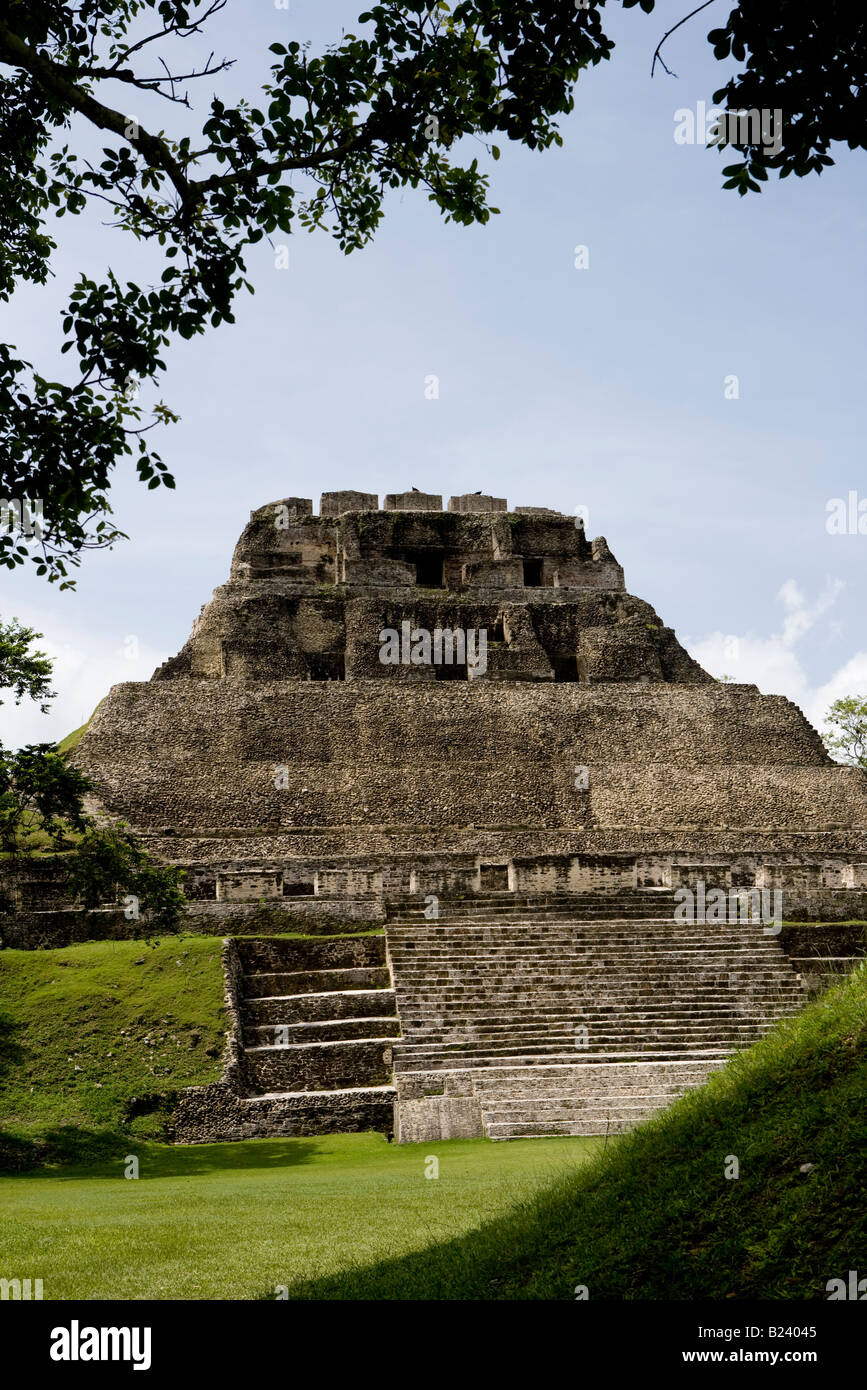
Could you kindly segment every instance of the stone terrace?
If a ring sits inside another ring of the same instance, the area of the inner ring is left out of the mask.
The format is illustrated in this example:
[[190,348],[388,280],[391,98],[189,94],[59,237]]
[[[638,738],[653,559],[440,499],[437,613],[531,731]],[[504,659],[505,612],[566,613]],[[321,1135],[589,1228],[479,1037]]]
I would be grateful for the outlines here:
[[[675,924],[672,891],[701,884],[781,892],[786,919],[848,920],[867,912],[867,773],[833,763],[815,729],[788,699],[716,680],[695,662],[648,602],[627,592],[623,570],[603,537],[589,539],[579,518],[480,493],[443,498],[413,489],[384,498],[363,490],[323,493],[317,516],[311,499],[287,497],[253,511],[237,543],[228,579],[202,608],[183,647],[145,683],[117,685],[101,704],[72,757],[93,782],[99,807],[129,822],[156,855],[185,867],[195,929],[252,935],[226,951],[237,1002],[231,1062],[221,1085],[186,1093],[179,1108],[178,1135],[190,1139],[388,1127],[396,1094],[399,1138],[428,1140],[453,1134],[595,1133],[625,1127],[692,1085],[802,1002],[803,988],[776,939],[750,923],[688,928]],[[328,946],[261,935],[383,923],[387,937]],[[422,913],[432,894],[441,900],[438,921]],[[400,632],[399,662],[384,652]]]
[[775,1021],[804,1005],[804,989],[777,941],[758,924],[676,925],[672,894],[650,891],[552,898],[545,902],[504,900],[500,894],[462,902],[441,901],[438,921],[426,920],[420,908],[406,905],[389,920],[386,936],[403,1030],[394,1051],[400,1138],[424,1140],[482,1131],[493,1138],[557,1133],[590,1134],[621,1130],[702,1080],[734,1051],[754,1043]]

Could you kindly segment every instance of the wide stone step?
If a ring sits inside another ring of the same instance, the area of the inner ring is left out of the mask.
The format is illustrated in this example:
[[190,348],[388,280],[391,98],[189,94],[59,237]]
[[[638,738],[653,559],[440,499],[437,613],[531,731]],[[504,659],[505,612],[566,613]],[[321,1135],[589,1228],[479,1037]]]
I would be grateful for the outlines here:
[[643,985],[647,993],[655,983],[694,985],[703,989],[737,987],[744,990],[752,982],[757,986],[773,986],[798,987],[798,975],[787,968],[762,967],[725,970],[654,967],[648,964],[644,969],[600,971],[569,967],[501,969],[492,965],[488,972],[481,970],[457,970],[450,972],[395,969],[396,990],[403,993],[420,986],[429,986],[443,990],[477,990],[490,984],[505,985],[514,989],[526,983],[535,989],[547,983],[559,988],[574,982],[575,990],[611,993],[630,992]]
[[387,966],[293,972],[256,972],[244,977],[243,984],[245,998],[269,998],[279,995],[287,995],[358,989],[363,990],[391,988],[391,978]]
[[638,1025],[620,1028],[579,1024],[548,1027],[453,1029],[446,1027],[424,1031],[404,1026],[403,1039],[408,1046],[433,1048],[463,1044],[474,1048],[481,1044],[494,1046],[524,1043],[547,1044],[558,1041],[565,1047],[599,1046],[604,1041],[625,1041],[661,1038],[679,1041],[691,1038],[711,1038],[728,1039],[754,1036],[775,1026],[773,1021],[755,1018],[692,1027],[658,1024]]
[[[504,1006],[524,1000],[529,1001],[534,993],[558,1001],[565,1007],[568,999],[575,1007],[618,1006],[628,1010],[659,997],[660,990],[651,988],[606,992],[577,988],[574,981],[559,983],[550,980],[545,982],[512,984],[497,982],[488,990],[439,986],[432,983],[423,991],[419,988],[412,991],[399,987],[396,992],[401,1008],[409,1006],[423,993],[429,1008],[452,1008],[456,1010],[473,1003]],[[718,1001],[725,996],[736,997],[736,991],[715,986],[683,985],[672,982],[668,988],[674,1004],[697,1003]],[[802,991],[771,984],[764,988],[753,988],[741,996],[746,1005],[752,1000],[796,999]]]
[[413,933],[409,940],[388,939],[389,953],[454,957],[455,948],[460,948],[461,954],[471,955],[493,949],[517,955],[531,955],[559,949],[601,957],[611,954],[620,955],[637,951],[647,954],[661,949],[681,951],[687,955],[706,954],[711,956],[724,950],[740,949],[761,950],[766,954],[774,954],[774,943],[763,934],[734,934],[730,937],[696,940],[694,936],[678,936],[671,932],[636,936],[619,934],[606,937],[596,930],[590,930],[584,935],[577,929],[556,937],[547,934],[527,932],[516,938],[504,935],[501,928],[500,933],[475,934],[471,937],[454,933],[451,939],[438,937],[428,940],[420,933]]
[[759,963],[777,960],[779,954],[763,942],[719,943],[715,948],[700,948],[688,943],[626,943],[618,946],[586,945],[571,939],[558,943],[539,943],[534,951],[532,942],[513,947],[500,943],[488,943],[470,948],[457,943],[444,947],[425,948],[423,943],[417,943],[412,949],[390,948],[390,960],[407,968],[470,967],[492,959],[516,964],[554,961],[559,957],[577,964],[606,968],[614,964],[629,966],[655,960],[692,965],[699,960],[712,965],[730,960],[735,964],[753,961]]
[[615,1109],[643,1111],[647,1113],[670,1104],[684,1093],[683,1087],[673,1084],[661,1090],[655,1091],[645,1089],[632,1091],[627,1094],[602,1092],[598,1095],[577,1097],[573,1096],[548,1097],[530,1093],[507,1099],[484,1097],[481,1103],[486,1120],[505,1122],[523,1118],[522,1112],[531,1106],[533,1119],[561,1120],[565,1121],[589,1113],[602,1115]]
[[248,1047],[279,1046],[285,1043],[294,1043],[390,1037],[395,1038],[400,1036],[400,1024],[397,1017],[379,1017],[366,1018],[362,1017],[295,1023],[243,1026],[243,1043]]
[[609,983],[614,986],[622,982],[630,984],[651,974],[656,978],[668,980],[693,980],[702,984],[732,981],[740,983],[752,979],[764,983],[779,980],[795,983],[798,977],[790,969],[767,967],[720,969],[666,965],[662,962],[649,963],[642,969],[615,970],[612,966],[605,970],[591,969],[580,963],[574,965],[564,962],[556,965],[503,968],[499,962],[491,962],[489,970],[457,967],[451,970],[415,968],[401,969],[395,962],[398,984],[404,987],[425,982],[446,986],[462,984],[473,985],[490,981],[514,982],[521,978],[538,982],[547,979],[556,982],[573,979],[595,986]]
[[[571,916],[545,922],[537,918],[505,923],[494,918],[450,922],[440,918],[435,928],[432,923],[390,923],[386,930],[388,939],[395,938],[400,934],[411,935],[430,932],[432,928],[443,933],[511,935],[521,932],[525,937],[554,935],[558,931],[571,931],[582,933],[596,929],[626,938],[631,935],[636,938],[673,930],[684,930],[683,926],[670,917],[650,918],[627,915],[605,919],[594,917],[578,918]],[[760,923],[752,926],[731,924],[726,930],[760,930]]]
[[411,942],[389,941],[389,954],[403,957],[432,958],[445,957],[457,960],[489,952],[502,953],[506,956],[529,957],[561,950],[590,958],[602,958],[639,952],[648,956],[660,951],[675,951],[691,957],[706,954],[711,958],[723,951],[737,949],[774,954],[774,943],[765,937],[740,936],[728,941],[718,939],[700,942],[667,934],[655,937],[603,939],[597,932],[591,932],[585,939],[579,932],[571,932],[560,939],[528,934],[515,941],[507,938],[486,940],[477,938],[449,941],[435,940],[428,943],[417,937]]
[[[565,1064],[571,1057],[567,1052],[542,1049],[494,1050],[478,1053],[439,1050],[432,1052],[394,1052],[394,1073],[409,1071],[450,1071],[460,1067],[484,1068],[518,1064],[526,1066],[536,1065],[543,1059],[551,1063]],[[712,1061],[729,1055],[740,1049],[736,1047],[680,1048],[649,1047],[643,1048],[608,1049],[600,1052],[582,1050],[581,1057],[585,1065],[653,1061]]]
[[307,938],[257,937],[235,939],[235,948],[245,974],[280,971],[315,971],[324,969],[381,966],[385,964],[385,936],[381,934]]
[[771,936],[753,929],[739,929],[702,937],[661,926],[654,929],[628,931],[620,928],[605,933],[599,923],[582,926],[572,924],[561,932],[555,933],[529,925],[518,934],[501,927],[470,932],[456,928],[430,936],[420,931],[410,931],[404,939],[389,931],[387,939],[390,950],[437,949],[452,950],[457,943],[467,951],[495,946],[501,949],[543,950],[551,946],[564,945],[584,949],[611,949],[615,948],[644,949],[665,945],[690,950],[710,950],[733,945],[772,946],[776,943]]
[[604,1050],[641,1050],[660,1046],[674,1048],[749,1045],[773,1025],[769,1023],[738,1028],[698,1030],[667,1033],[655,1030],[627,1032],[589,1033],[586,1046],[576,1047],[574,1033],[533,1033],[484,1035],[468,1038],[464,1033],[432,1040],[417,1039],[408,1033],[402,1037],[398,1054],[399,1058],[448,1055],[464,1057],[481,1053],[501,1055],[553,1051],[582,1055],[586,1052]]
[[[766,1007],[769,1001],[740,1001],[737,1007],[728,1006],[719,1008],[691,1007],[688,1000],[667,1010],[630,1007],[626,1001],[614,1008],[580,1007],[581,1001],[576,1001],[576,1007],[546,1013],[531,1006],[493,1009],[489,999],[484,1007],[449,1010],[430,1009],[426,1011],[402,1009],[401,1014],[406,1026],[413,1029],[507,1029],[511,1027],[583,1027],[609,1028],[671,1026],[677,1027],[738,1025],[767,1018]],[[784,1012],[792,1013],[802,1006],[800,1001],[792,1000],[784,1005]]]
[[[667,1009],[644,1005],[636,999],[625,998],[612,1005],[580,996],[554,1008],[533,1007],[531,1000],[519,1001],[485,999],[458,1009],[440,1008],[434,1003],[425,1008],[401,1008],[400,1013],[407,1027],[420,1028],[484,1027],[537,1026],[600,1027],[654,1026],[664,1023],[680,1026],[741,1023],[766,1016],[766,1006],[779,1001],[760,997],[710,1004],[689,999],[677,1000]],[[803,1005],[801,999],[778,1002],[790,1013]]]
[[[582,1043],[576,1043],[576,1025],[558,1027],[537,1027],[462,1029],[457,1033],[447,1030],[404,1030],[404,1042],[410,1046],[464,1045],[471,1046],[536,1042],[548,1045],[554,1042],[580,1050]],[[658,1024],[620,1028],[577,1025],[595,1048],[608,1041],[630,1042],[645,1039],[662,1039],[678,1043],[690,1039],[725,1039],[754,1037],[758,1031],[771,1029],[775,1024],[752,1019],[727,1025],[685,1026]],[[296,1025],[322,1028],[327,1025]]]
[[292,1044],[288,1046],[255,1046],[244,1050],[240,1059],[246,1090],[257,1094],[290,1091],[333,1090],[351,1087],[390,1084],[392,1077],[392,1039],[383,1036],[375,1039]]
[[643,1120],[649,1117],[652,1111],[627,1111],[618,1116],[602,1115],[594,1119],[588,1116],[561,1122],[543,1121],[519,1121],[485,1123],[485,1131],[488,1138],[495,1141],[522,1138],[548,1138],[562,1136],[587,1137],[627,1133]]
[[[473,1026],[545,1023],[577,1026],[580,1022],[589,1025],[616,1025],[624,1021],[631,1023],[653,1023],[661,1021],[685,1021],[708,1022],[745,1019],[757,1016],[761,1012],[745,1000],[712,1001],[700,1005],[689,1001],[676,1001],[668,1007],[652,1004],[630,1007],[628,997],[609,1006],[594,999],[578,998],[580,1009],[550,1005],[549,1000],[536,1007],[530,1001],[497,1007],[494,1000],[486,999],[462,1009],[457,1022]],[[434,1006],[422,1008],[417,1006],[405,1015],[410,1026],[437,1026],[451,1024],[453,1015]],[[790,1008],[798,1007],[799,1001],[792,1000]]]
[[471,951],[461,951],[457,945],[446,949],[425,951],[422,946],[412,951],[390,950],[392,964],[404,970],[434,972],[441,971],[482,970],[485,966],[498,968],[545,969],[559,965],[599,972],[613,968],[636,971],[646,966],[655,964],[668,969],[686,968],[727,969],[768,968],[772,966],[794,973],[788,960],[772,949],[751,945],[700,950],[674,945],[662,945],[654,948],[586,949],[573,943],[560,943],[534,951],[529,947],[518,950],[508,950],[493,944]]
[[[422,915],[405,915],[389,919],[386,925],[388,931],[410,928],[449,927],[495,926],[505,930],[521,926],[556,926],[566,922],[581,924],[628,922],[645,922],[654,924],[677,923],[682,919],[674,917],[674,909],[650,912],[639,907],[614,906],[606,911],[570,908],[541,913],[513,914],[506,917],[494,911],[469,914],[452,914],[441,908],[438,918],[427,918]],[[747,918],[739,919],[732,917],[729,922],[756,920]]]
[[[493,910],[504,915],[518,911],[545,911],[564,906],[588,905],[603,908],[607,903],[628,902],[650,907],[655,903],[674,903],[676,894],[670,889],[641,889],[618,887],[617,888],[534,895],[523,894],[506,890],[497,894],[475,893],[460,897],[453,897],[446,894],[437,895],[440,908],[457,912],[464,911]],[[420,894],[391,901],[388,907],[389,918],[402,912],[424,912],[426,904]]]
[[573,1016],[557,1020],[538,1019],[500,1020],[492,1022],[468,1020],[455,1024],[447,1019],[432,1019],[428,1021],[402,1019],[405,1040],[415,1043],[424,1042],[432,1045],[439,1041],[457,1038],[472,1040],[481,1038],[560,1037],[574,1039],[579,1035],[591,1038],[658,1035],[682,1036],[700,1032],[704,1034],[727,1034],[733,1030],[747,1030],[775,1025],[763,1015],[745,1013],[740,1015],[705,1018],[692,1022],[685,1020],[669,1020],[658,1017],[650,1019],[628,1019],[625,1023],[610,1019],[590,1020]]
[[390,950],[452,950],[457,943],[468,951],[495,946],[499,949],[533,951],[564,945],[589,950],[616,948],[643,949],[663,944],[688,950],[712,950],[739,944],[773,949],[776,939],[755,928],[733,928],[697,936],[695,930],[685,931],[671,926],[643,924],[648,930],[628,930],[591,923],[585,925],[571,924],[556,932],[529,925],[518,932],[501,926],[489,929],[442,928],[433,933],[412,928],[405,935],[389,930],[386,939]]
[[605,1064],[577,1063],[573,1057],[570,1065],[538,1064],[520,1067],[508,1066],[492,1068],[474,1075],[474,1089],[484,1105],[527,1095],[541,1098],[635,1094],[649,1091],[660,1094],[678,1094],[685,1088],[702,1084],[709,1074],[723,1064],[721,1058],[693,1060],[617,1062]]
[[[479,906],[495,906],[498,910],[507,911],[513,907],[541,908],[562,903],[589,902],[598,903],[618,899],[647,901],[662,900],[674,900],[674,889],[662,887],[637,887],[625,885],[611,885],[606,887],[585,888],[571,891],[565,889],[535,893],[521,892],[506,889],[474,892],[461,895],[440,894],[440,902],[456,908]],[[424,909],[420,894],[403,894],[389,900],[389,911],[413,908]]]
[[239,1099],[235,1139],[280,1136],[296,1136],[375,1131],[390,1134],[393,1127],[395,1088],[389,1085],[321,1091],[277,1092]]
[[688,955],[683,951],[632,952],[623,956],[609,955],[589,956],[580,951],[530,955],[509,955],[493,950],[466,958],[455,956],[450,960],[392,953],[392,964],[409,980],[427,977],[444,980],[477,979],[485,974],[485,965],[492,974],[557,974],[574,973],[596,983],[616,970],[618,979],[635,979],[648,969],[658,974],[680,974],[687,977],[702,974],[720,979],[755,976],[759,979],[797,979],[789,962],[780,962],[772,955],[750,950],[721,952],[716,955]]
[[373,990],[350,990],[250,998],[243,1001],[243,1018],[250,1025],[309,1022],[332,1019],[383,1016],[394,1016],[396,1009],[394,990],[389,988]]
[[[441,894],[437,895],[439,911],[455,915],[493,913],[504,918],[527,913],[541,915],[566,910],[588,910],[606,911],[613,907],[636,907],[651,914],[676,906],[673,894],[647,894],[620,892],[585,895],[577,894],[549,900],[507,896],[498,902],[477,896],[466,899],[452,899]],[[425,916],[430,905],[417,898],[411,903],[388,906],[387,921],[403,916]]]

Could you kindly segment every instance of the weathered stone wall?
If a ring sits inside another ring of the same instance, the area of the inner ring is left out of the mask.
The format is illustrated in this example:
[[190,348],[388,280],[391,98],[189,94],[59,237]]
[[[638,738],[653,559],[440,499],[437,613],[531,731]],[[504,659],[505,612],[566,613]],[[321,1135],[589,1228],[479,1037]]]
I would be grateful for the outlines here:
[[[334,975],[354,978],[369,973],[389,978],[385,963],[385,941],[381,935],[355,938],[224,940],[222,953],[228,1026],[222,1073],[218,1083],[185,1089],[175,1096],[170,1136],[179,1143],[219,1142],[280,1135],[307,1135],[365,1130],[392,1131],[394,1092],[391,1082],[391,1046],[384,1038],[372,1039],[390,1020],[363,1018],[369,1037],[337,1031],[338,1042],[297,1046],[262,1046],[261,1032],[272,1034],[274,1024],[291,1023],[298,1015],[287,1010],[286,989],[310,990],[293,998],[295,1006],[312,998],[324,1007],[300,1013],[305,1020],[317,1016],[333,1021],[351,1015],[353,988]],[[271,998],[260,997],[267,979],[278,992]],[[369,997],[360,987],[354,991],[360,1007],[366,1007]],[[245,1045],[245,1009],[247,1026],[256,1036]],[[324,990],[339,990],[338,994],[318,994],[320,981]],[[385,992],[376,981],[374,998]],[[395,997],[388,991],[392,1016]],[[389,1010],[379,1001],[381,1016]],[[335,1003],[348,1005],[335,1011]]]
[[[375,684],[174,681],[116,686],[102,704],[76,752],[76,760],[95,779],[106,805],[142,830],[269,832],[343,827],[343,852],[363,846],[365,826],[543,830],[684,831],[858,832],[867,832],[867,774],[831,763],[817,735],[794,705],[781,697],[762,697],[752,687],[651,685],[577,686],[406,684],[391,689]],[[588,789],[575,788],[575,767],[588,768]]]
[[[218,926],[221,913],[235,903],[237,930],[268,929],[251,899],[320,923],[336,904],[347,920],[375,920],[383,902],[410,893],[473,893],[498,878],[520,893],[584,892],[613,886],[674,887],[711,872],[726,885],[756,884],[805,895],[797,910],[810,914],[821,891],[850,895],[867,887],[867,773],[833,765],[816,732],[790,701],[710,679],[648,604],[624,592],[622,571],[602,536],[589,540],[574,519],[528,507],[509,512],[503,499],[468,493],[438,511],[441,498],[413,491],[380,500],[366,491],[324,494],[318,517],[308,499],[289,498],[254,511],[236,549],[230,578],[195,622],[189,643],[146,684],[117,686],[98,711],[74,757],[94,779],[107,810],[131,821],[157,854],[185,866],[198,920]],[[485,671],[381,662],[380,632],[410,629],[481,631],[489,636]]]
[[840,958],[848,960],[867,956],[867,926],[860,922],[829,925],[826,918],[821,924],[806,923],[795,926],[785,924],[779,936],[780,944],[790,958],[812,957],[816,959]]
[[[229,583],[220,587],[202,611],[184,648],[155,674],[160,679],[354,679],[360,676],[395,677],[378,660],[380,630],[407,620],[419,627],[485,628],[492,642],[484,678],[547,680],[709,680],[648,605],[624,593],[623,573],[603,537],[588,541],[580,524],[554,513],[497,510],[498,500],[474,495],[456,500],[448,513],[430,509],[439,499],[427,494],[390,494],[383,512],[372,493],[324,494],[319,517],[306,499],[288,498],[255,511],[236,548]],[[536,660],[527,660],[527,635],[537,647]],[[435,678],[430,669],[412,678]]]
[[[750,856],[719,856],[712,862],[692,863],[687,856],[653,860],[624,855],[541,856],[537,859],[503,854],[502,849],[483,855],[403,856],[385,859],[375,876],[381,884],[381,897],[347,898],[348,885],[360,874],[355,863],[329,871],[333,896],[265,903],[192,901],[183,918],[179,930],[199,934],[259,938],[297,932],[325,936],[336,931],[365,933],[386,922],[386,903],[411,894],[421,899],[432,892],[446,901],[484,892],[480,867],[485,862],[505,864],[511,890],[544,902],[547,895],[580,894],[624,888],[693,886],[700,877],[708,887],[756,886],[783,890],[782,909],[785,920],[800,922],[867,921],[867,887],[852,883],[847,887],[818,888],[819,881],[842,868],[853,878],[852,865],[800,862],[792,858],[769,863]],[[84,910],[62,907],[16,913],[0,923],[0,949],[44,949],[64,947],[82,941],[140,937],[142,924],[128,920],[121,909]],[[217,871],[200,864],[191,874],[202,877]]]
[[[291,592],[260,582],[218,588],[188,644],[157,673],[159,679],[193,676],[202,679],[246,678],[255,680],[310,679],[436,679],[436,670],[383,665],[380,633],[408,621],[412,628],[486,631],[487,667],[476,679],[705,681],[711,679],[687,654],[650,606],[631,596],[577,592],[569,601],[557,590],[514,591],[501,582],[508,572],[491,575],[490,591],[461,595],[445,590],[414,590],[411,597],[399,595],[402,573],[392,561],[389,586],[367,591],[357,582],[335,592],[322,587],[318,594]],[[525,673],[514,657],[530,640],[539,657]],[[486,563],[461,567],[468,577],[481,579]]]
[[[37,911],[22,910],[0,919],[0,948],[30,950],[59,948],[86,941],[130,939],[141,934],[140,926],[125,917],[122,909],[112,908],[89,911],[62,907]],[[56,886],[54,890],[62,898],[63,892]]]
[[203,1143],[230,1142],[254,1138],[373,1131],[391,1134],[394,1121],[394,1100],[391,1088],[345,1091],[322,1095],[298,1095],[244,1099],[222,1082],[210,1086],[190,1088],[179,1094],[172,1117],[171,1138],[177,1143]]

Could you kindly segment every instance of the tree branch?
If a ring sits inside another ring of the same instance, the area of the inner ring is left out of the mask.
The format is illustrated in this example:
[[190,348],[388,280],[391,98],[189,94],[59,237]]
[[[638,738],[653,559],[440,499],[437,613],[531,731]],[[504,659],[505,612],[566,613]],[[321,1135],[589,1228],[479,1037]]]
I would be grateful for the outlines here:
[[666,64],[661,56],[661,48],[668,38],[679,28],[698,13],[709,6],[714,0],[705,0],[705,2],[685,16],[676,24],[664,34],[654,52],[651,70],[651,77],[654,77],[656,62],[660,63],[667,75],[677,76]]
[[373,138],[373,131],[365,126],[359,134],[332,149],[304,156],[272,161],[258,160],[245,169],[227,175],[215,174],[197,183],[195,187],[203,193],[252,178],[266,177],[270,174],[309,169],[343,158]]
[[57,98],[83,115],[100,129],[110,130],[133,146],[155,168],[160,169],[166,174],[180,197],[184,207],[189,208],[201,201],[201,194],[197,185],[190,181],[164,141],[148,132],[136,122],[136,135],[129,135],[130,118],[103,104],[68,80],[61,68],[41,53],[31,48],[0,22],[0,58],[15,67],[24,69]]
[[[158,84],[168,82],[172,84],[218,74],[228,70],[237,61],[233,59],[223,59],[217,66],[209,66],[213,56],[212,52],[204,69],[196,70],[182,74],[171,73],[166,66],[166,76],[139,77],[130,69],[93,67],[79,68],[68,67],[61,70],[72,79],[114,80],[138,87],[144,90],[157,91],[159,95],[168,95],[158,91]],[[172,97],[171,100],[180,101],[182,98]]]
[[202,27],[213,14],[221,10],[226,6],[227,0],[213,0],[207,10],[194,23],[187,25],[180,25],[175,23],[164,26],[162,30],[148,35],[134,43],[125,47],[118,57],[114,66],[117,67],[132,54],[140,50],[150,43],[161,40],[171,34],[177,34],[182,38],[196,32],[200,32]]

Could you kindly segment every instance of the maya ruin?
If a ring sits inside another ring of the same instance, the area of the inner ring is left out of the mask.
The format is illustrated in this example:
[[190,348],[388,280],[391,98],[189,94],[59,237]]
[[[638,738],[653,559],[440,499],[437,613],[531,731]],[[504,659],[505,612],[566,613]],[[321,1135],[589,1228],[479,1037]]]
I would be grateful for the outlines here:
[[[867,791],[863,771],[833,763],[814,729],[790,700],[715,680],[690,657],[649,603],[628,593],[622,569],[603,538],[586,537],[580,519],[478,493],[443,499],[414,490],[401,494],[323,493],[317,516],[310,499],[286,498],[254,510],[235,550],[229,579],[203,608],[184,647],[146,682],[116,685],[98,709],[75,755],[110,815],[124,818],[158,856],[183,866],[196,929],[221,934],[231,1028],[222,1082],[183,1093],[176,1116],[176,1137],[196,1141],[376,1128],[407,1141],[483,1135],[595,1134],[627,1128],[690,1087],[805,1001],[805,977],[778,922],[769,924],[760,893],[781,892],[786,920],[844,920],[867,915]],[[724,920],[686,920],[676,907],[686,889],[725,894]],[[468,660],[466,634],[485,634],[485,662]],[[400,660],[382,658],[387,632],[400,634]]]

